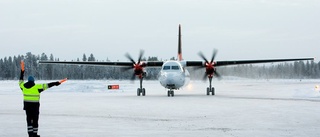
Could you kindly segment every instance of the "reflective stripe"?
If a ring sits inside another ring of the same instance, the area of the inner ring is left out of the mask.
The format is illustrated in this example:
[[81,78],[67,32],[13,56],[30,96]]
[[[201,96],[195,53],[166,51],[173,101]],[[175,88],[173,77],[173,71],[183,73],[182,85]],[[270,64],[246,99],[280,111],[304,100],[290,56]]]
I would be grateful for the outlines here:
[[19,80],[19,85],[21,88],[23,83],[24,85],[24,81],[23,80]]
[[33,131],[33,127],[32,126],[28,126],[28,132],[32,132]]
[[24,96],[29,97],[40,97],[40,95],[27,94],[24,94]]
[[24,100],[24,102],[34,102],[32,103],[36,102],[39,102],[39,100]]
[[44,90],[48,89],[48,84],[44,84],[42,85],[43,89]]
[[33,132],[36,133],[38,132],[38,128],[33,128]]

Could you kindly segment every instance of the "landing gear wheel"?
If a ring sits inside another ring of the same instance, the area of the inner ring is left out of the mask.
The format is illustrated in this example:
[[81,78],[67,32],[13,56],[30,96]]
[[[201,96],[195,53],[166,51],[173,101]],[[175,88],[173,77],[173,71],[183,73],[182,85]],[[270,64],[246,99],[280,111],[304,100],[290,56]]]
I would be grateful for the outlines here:
[[214,86],[211,90],[213,96],[214,94],[215,96],[215,90]]
[[142,88],[138,88],[137,91],[137,96],[141,96],[139,95],[145,96],[146,95],[146,91],[145,88],[140,89]]
[[137,96],[140,96],[141,90],[139,87],[137,90]]
[[167,93],[168,97],[172,96],[173,98],[174,94],[174,91],[171,91],[169,89]]
[[145,96],[145,88],[143,88],[142,91],[142,96]]
[[212,95],[215,95],[215,89],[216,88],[212,87],[213,88],[207,87],[207,96],[208,94],[209,96],[211,91]]

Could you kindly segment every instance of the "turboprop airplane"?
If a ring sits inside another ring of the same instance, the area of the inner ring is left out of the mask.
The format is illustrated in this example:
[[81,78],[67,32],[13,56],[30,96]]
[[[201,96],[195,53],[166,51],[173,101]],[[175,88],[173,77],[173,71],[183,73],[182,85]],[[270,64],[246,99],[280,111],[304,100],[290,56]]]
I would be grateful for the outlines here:
[[168,89],[167,93],[168,97],[174,96],[174,90],[177,90],[187,85],[190,79],[190,75],[186,67],[205,68],[205,72],[204,77],[209,79],[209,86],[207,87],[206,94],[210,96],[210,93],[215,96],[215,90],[212,84],[212,79],[214,76],[220,79],[221,75],[216,71],[216,67],[232,65],[247,64],[263,63],[278,62],[292,61],[307,60],[314,60],[314,58],[304,58],[282,59],[275,59],[253,60],[241,60],[219,61],[215,61],[217,50],[214,50],[210,61],[206,59],[202,52],[197,53],[204,61],[189,61],[183,60],[182,56],[181,37],[181,25],[179,25],[178,44],[178,55],[177,60],[161,61],[141,61],[144,52],[141,49],[137,63],[128,53],[124,55],[131,61],[129,62],[90,62],[68,61],[39,61],[39,63],[52,64],[91,65],[114,66],[121,66],[125,70],[133,69],[132,81],[137,75],[140,81],[140,86],[137,90],[137,96],[146,96],[146,90],[142,84],[146,74],[145,67],[162,67],[158,79],[160,83],[164,88]]

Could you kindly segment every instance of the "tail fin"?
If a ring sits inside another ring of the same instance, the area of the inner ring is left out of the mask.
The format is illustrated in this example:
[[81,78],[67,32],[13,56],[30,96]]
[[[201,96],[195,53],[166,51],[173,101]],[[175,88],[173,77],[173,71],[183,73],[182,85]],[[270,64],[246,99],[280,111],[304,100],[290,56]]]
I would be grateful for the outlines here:
[[178,60],[180,61],[184,60],[182,58],[182,54],[181,41],[181,26],[179,23],[179,28],[178,41]]

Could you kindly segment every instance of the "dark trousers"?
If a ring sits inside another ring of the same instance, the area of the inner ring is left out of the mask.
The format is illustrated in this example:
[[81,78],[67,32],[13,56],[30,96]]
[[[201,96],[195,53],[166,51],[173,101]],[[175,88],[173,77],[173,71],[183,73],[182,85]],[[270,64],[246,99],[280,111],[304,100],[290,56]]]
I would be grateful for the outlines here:
[[29,136],[36,135],[37,135],[38,131],[38,127],[39,113],[40,103],[38,102],[24,102],[24,109],[26,113],[26,119],[27,123],[28,131]]

